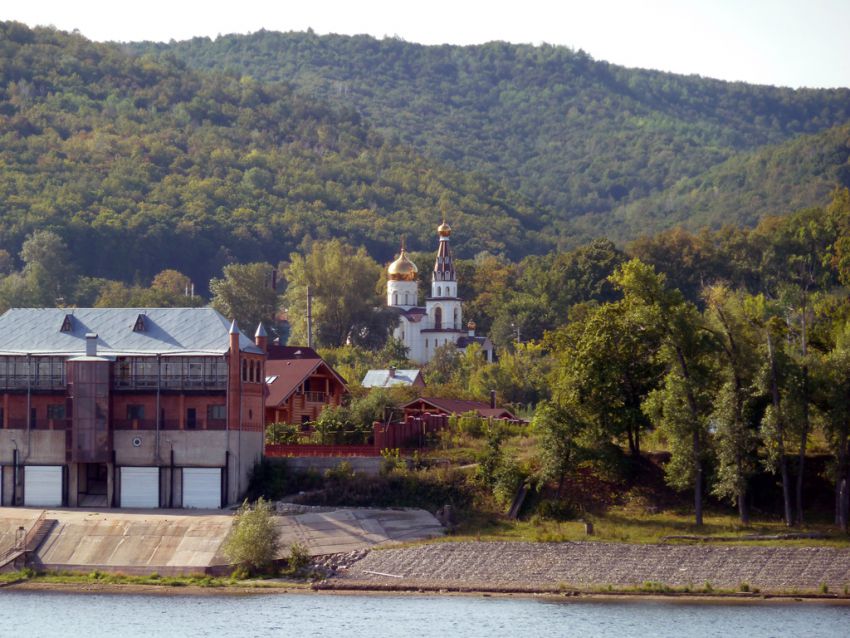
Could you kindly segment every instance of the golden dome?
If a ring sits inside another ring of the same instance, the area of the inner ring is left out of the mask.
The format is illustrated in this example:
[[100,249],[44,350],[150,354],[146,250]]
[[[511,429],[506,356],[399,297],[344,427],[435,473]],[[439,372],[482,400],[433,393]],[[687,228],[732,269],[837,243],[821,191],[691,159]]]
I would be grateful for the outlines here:
[[470,320],[467,325],[468,330],[471,331],[475,331],[477,326],[475,322],[471,320]]
[[392,281],[414,281],[417,276],[418,270],[416,266],[407,256],[406,250],[403,247],[398,258],[389,265],[388,270],[388,279]]
[[451,227],[444,221],[439,225],[437,230],[440,237],[449,237],[451,234]]

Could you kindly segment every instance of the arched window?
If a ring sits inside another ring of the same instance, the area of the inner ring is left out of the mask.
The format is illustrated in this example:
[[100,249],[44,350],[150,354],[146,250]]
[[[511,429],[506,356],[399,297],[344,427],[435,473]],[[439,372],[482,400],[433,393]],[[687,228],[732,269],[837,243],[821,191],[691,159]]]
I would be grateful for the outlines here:
[[454,325],[454,329],[458,329],[459,327],[459,309],[455,307],[454,312],[454,322],[453,320]]
[[247,382],[248,378],[248,361],[244,359],[243,358],[242,365],[242,380]]
[[437,288],[437,297],[441,297],[442,295],[442,289],[439,285]]
[[427,352],[429,345],[429,341],[426,337],[425,342],[425,348]]
[[436,307],[434,315],[434,327],[438,330],[442,328],[442,310],[440,307]]
[[410,305],[409,302],[409,293],[407,292],[406,291],[404,296],[405,300],[405,305]]
[[393,305],[398,305],[398,294],[397,292],[393,292],[393,298],[392,296],[393,301]]

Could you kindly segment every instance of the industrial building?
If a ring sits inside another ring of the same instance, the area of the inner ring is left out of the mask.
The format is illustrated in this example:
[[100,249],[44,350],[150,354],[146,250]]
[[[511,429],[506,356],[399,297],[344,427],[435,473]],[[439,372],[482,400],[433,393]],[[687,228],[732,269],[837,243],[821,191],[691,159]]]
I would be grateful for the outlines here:
[[8,310],[0,319],[0,505],[95,507],[187,507],[218,508],[238,501],[246,489],[249,472],[263,452],[265,367],[267,340],[261,325],[253,342],[212,308],[25,308]]

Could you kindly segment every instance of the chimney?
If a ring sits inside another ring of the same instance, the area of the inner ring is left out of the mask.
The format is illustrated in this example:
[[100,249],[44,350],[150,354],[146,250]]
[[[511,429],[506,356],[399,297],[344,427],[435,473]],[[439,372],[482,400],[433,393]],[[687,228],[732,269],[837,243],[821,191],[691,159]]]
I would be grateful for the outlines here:
[[259,324],[255,333],[255,344],[265,352],[267,352],[268,338],[267,333],[262,322]]
[[490,390],[490,408],[495,410],[496,406],[496,390]]
[[88,333],[85,335],[86,341],[86,348],[85,353],[87,357],[97,357],[97,343],[98,335],[95,333]]
[[234,362],[238,362],[240,350],[240,332],[236,320],[234,319],[229,330],[229,342],[230,352]]
[[388,370],[389,377],[391,378],[395,378],[396,374],[396,369],[394,366],[390,366]]

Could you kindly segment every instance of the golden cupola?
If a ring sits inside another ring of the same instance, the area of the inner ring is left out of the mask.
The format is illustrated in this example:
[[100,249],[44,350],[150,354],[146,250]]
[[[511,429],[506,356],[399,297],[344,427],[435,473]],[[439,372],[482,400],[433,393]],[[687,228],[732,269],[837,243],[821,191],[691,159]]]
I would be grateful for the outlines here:
[[399,257],[388,266],[388,279],[391,281],[416,281],[418,270],[415,264],[408,258],[406,249],[402,247]]
[[449,237],[451,234],[451,227],[444,221],[438,226],[437,230],[440,237]]

